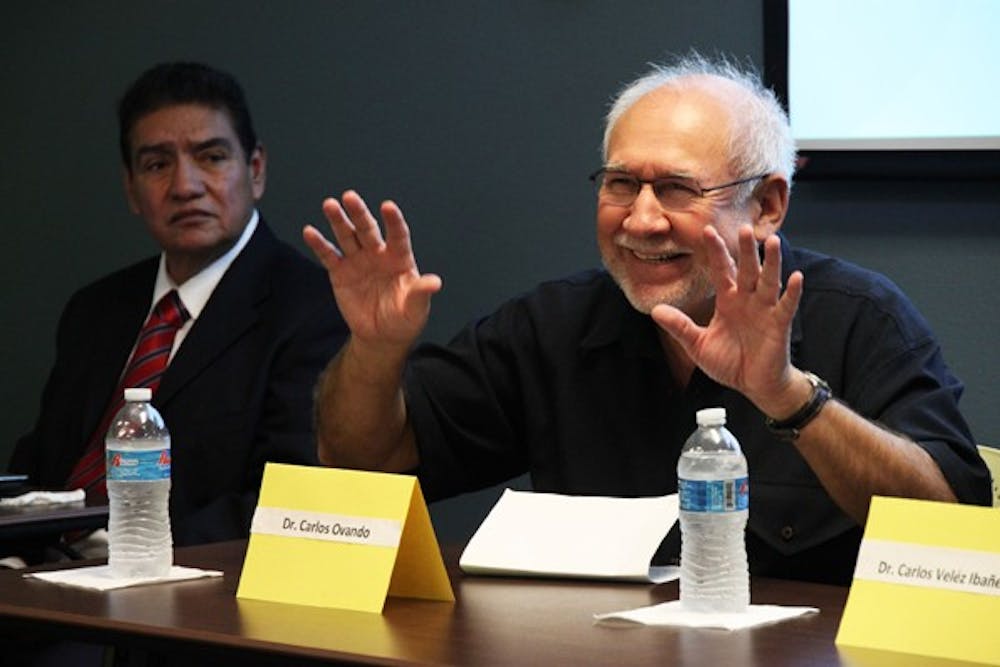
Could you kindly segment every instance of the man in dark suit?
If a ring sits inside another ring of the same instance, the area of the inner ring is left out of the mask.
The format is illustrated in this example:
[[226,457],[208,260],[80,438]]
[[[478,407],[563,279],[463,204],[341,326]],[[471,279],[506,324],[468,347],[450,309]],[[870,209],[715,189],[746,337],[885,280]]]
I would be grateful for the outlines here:
[[[172,63],[155,66],[133,83],[118,106],[125,189],[131,210],[142,217],[162,254],[113,273],[75,293],[59,321],[56,361],[43,393],[40,414],[34,429],[17,443],[10,465],[11,471],[27,473],[35,485],[52,488],[72,487],[84,451],[103,441],[100,423],[120,390],[119,384],[147,315],[163,295],[175,289],[190,317],[175,335],[169,363],[152,398],[171,432],[173,472],[171,514],[175,545],[185,545],[247,536],[265,461],[311,464],[317,463],[312,424],[312,390],[319,371],[344,340],[346,329],[331,296],[325,273],[273,234],[255,208],[265,188],[266,154],[255,134],[242,90],[230,75],[197,63]],[[103,478],[88,485],[88,496],[103,497]]]

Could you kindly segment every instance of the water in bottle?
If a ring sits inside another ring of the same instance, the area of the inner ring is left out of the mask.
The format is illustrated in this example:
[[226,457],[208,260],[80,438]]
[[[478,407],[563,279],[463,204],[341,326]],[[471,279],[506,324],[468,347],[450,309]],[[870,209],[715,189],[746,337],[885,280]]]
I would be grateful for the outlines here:
[[685,442],[678,464],[678,483],[680,506],[681,558],[680,599],[684,610],[707,612],[742,612],[749,606],[749,580],[745,541],[745,529],[748,515],[749,493],[747,462],[736,439],[725,427],[726,413],[724,408],[710,408],[697,412],[698,429]]
[[147,388],[125,389],[125,404],[112,421],[106,439],[106,478],[109,501],[109,566],[113,577],[157,577],[167,575],[172,565],[172,537],[168,510],[170,485],[170,436],[160,414],[150,403],[151,390]]

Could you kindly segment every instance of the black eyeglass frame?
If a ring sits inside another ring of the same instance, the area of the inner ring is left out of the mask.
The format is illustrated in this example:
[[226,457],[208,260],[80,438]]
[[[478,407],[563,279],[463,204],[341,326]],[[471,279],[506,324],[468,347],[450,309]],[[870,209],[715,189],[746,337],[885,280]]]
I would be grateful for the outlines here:
[[679,177],[662,177],[650,180],[641,179],[626,171],[605,166],[591,173],[587,178],[599,189],[597,178],[606,173],[614,173],[626,175],[635,180],[640,185],[631,203],[621,205],[623,206],[631,205],[639,195],[643,185],[648,184],[655,190],[655,183],[672,180],[689,182],[697,187],[697,191],[692,190],[696,198],[703,198],[706,193],[723,189],[766,178],[771,173],[765,173],[714,186],[702,187],[696,180]]

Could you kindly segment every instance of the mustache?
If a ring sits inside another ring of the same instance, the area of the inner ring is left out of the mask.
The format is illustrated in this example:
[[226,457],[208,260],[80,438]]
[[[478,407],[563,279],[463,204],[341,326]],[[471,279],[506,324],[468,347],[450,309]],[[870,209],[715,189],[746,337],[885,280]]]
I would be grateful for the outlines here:
[[648,255],[675,255],[690,254],[694,251],[688,248],[681,247],[673,243],[652,242],[635,238],[623,233],[619,233],[614,236],[613,241],[616,246],[628,250]]

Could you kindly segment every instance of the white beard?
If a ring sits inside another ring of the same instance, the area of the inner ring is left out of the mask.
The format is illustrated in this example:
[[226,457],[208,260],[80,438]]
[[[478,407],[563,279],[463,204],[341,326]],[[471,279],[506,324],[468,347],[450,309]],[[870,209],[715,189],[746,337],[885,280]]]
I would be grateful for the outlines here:
[[630,278],[627,269],[617,257],[610,258],[602,252],[602,262],[633,307],[644,314],[649,314],[655,305],[664,304],[673,306],[689,315],[703,308],[705,303],[714,299],[715,293],[707,267],[700,267],[682,281],[676,281],[664,285],[634,284]]

